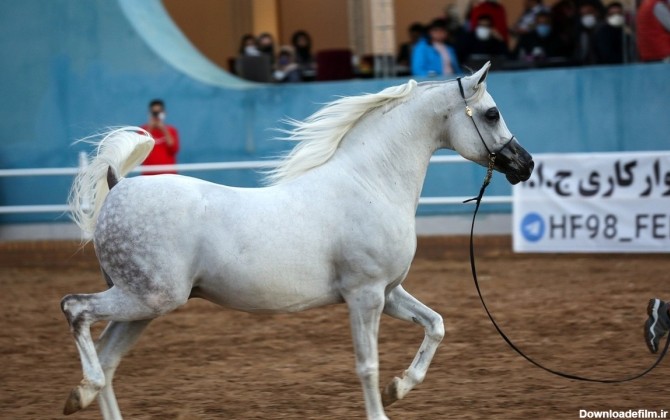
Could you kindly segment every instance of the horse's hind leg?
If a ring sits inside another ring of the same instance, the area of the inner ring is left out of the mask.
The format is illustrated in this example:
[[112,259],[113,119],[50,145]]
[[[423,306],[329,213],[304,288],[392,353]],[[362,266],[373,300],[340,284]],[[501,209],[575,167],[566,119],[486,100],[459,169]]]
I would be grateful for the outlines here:
[[[163,308],[160,312],[131,295],[125,294],[115,286],[104,292],[93,294],[69,295],[63,298],[60,305],[70,325],[81,360],[84,377],[79,386],[73,389],[65,405],[64,414],[71,414],[86,407],[94,400],[98,393],[105,386],[105,376],[98,357],[90,332],[90,326],[94,323],[100,321],[131,321],[151,319],[167,311]],[[180,305],[175,305],[171,310]]]
[[426,306],[408,293],[399,285],[388,294],[384,309],[384,313],[398,319],[416,323],[424,327],[425,331],[425,337],[415,357],[410,366],[404,373],[402,378],[395,377],[384,389],[382,397],[385,407],[402,398],[415,386],[423,381],[433,357],[444,335],[444,327],[442,317],[434,311]]
[[115,371],[123,357],[137,341],[142,333],[152,320],[138,320],[140,321],[123,322],[111,321],[107,326],[96,343],[96,348],[100,362],[105,378],[105,384],[99,394],[98,401],[104,420],[118,420],[122,419],[121,413],[119,409],[113,389],[112,383]]

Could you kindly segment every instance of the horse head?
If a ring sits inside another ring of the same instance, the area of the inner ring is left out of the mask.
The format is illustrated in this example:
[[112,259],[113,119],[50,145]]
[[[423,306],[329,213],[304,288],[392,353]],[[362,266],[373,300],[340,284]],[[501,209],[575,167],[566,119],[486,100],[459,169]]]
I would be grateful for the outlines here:
[[486,166],[491,156],[495,155],[495,169],[505,175],[508,181],[512,184],[527,180],[531,175],[534,165],[532,157],[519,143],[506,126],[505,122],[492,97],[486,90],[486,80],[491,63],[486,63],[480,70],[471,75],[457,80],[457,94],[462,105],[462,111],[457,107],[456,118],[450,118],[450,125],[448,129],[452,148],[465,158]]

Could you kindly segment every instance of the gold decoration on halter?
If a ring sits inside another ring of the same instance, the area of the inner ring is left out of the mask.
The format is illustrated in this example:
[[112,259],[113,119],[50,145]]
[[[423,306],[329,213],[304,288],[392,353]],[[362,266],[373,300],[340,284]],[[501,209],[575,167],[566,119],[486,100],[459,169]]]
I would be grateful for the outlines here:
[[471,108],[470,107],[466,105],[465,110],[466,114],[470,117],[472,117],[473,113]]

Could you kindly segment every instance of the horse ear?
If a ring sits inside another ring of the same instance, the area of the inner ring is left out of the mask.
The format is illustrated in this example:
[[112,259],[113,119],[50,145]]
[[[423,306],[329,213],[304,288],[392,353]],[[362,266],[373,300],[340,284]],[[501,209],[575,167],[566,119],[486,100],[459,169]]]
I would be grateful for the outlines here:
[[489,61],[488,61],[478,71],[471,76],[474,80],[478,80],[474,88],[476,91],[480,85],[485,82],[489,70],[491,66],[491,62]]
[[464,90],[462,93],[467,99],[476,93],[481,85],[485,82],[489,69],[491,65],[489,61],[476,72],[462,79],[462,82]]

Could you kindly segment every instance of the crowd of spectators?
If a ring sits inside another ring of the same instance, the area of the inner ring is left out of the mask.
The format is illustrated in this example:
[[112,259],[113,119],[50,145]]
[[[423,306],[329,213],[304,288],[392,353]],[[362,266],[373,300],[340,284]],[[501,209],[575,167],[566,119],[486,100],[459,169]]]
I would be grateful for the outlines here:
[[286,45],[276,48],[274,39],[270,33],[263,33],[256,37],[251,34],[244,35],[241,40],[234,71],[244,77],[245,71],[244,65],[248,61],[255,70],[265,71],[268,75],[265,81],[265,75],[261,75],[257,81],[285,83],[290,82],[298,82],[312,79],[314,72],[314,60],[312,54],[312,43],[310,35],[304,31],[295,31],[291,38],[291,45]]
[[476,68],[488,59],[497,63],[496,68],[506,69],[557,66],[577,66],[603,64],[614,64],[638,61],[657,61],[670,59],[670,0],[641,0],[635,15],[620,2],[615,0],[606,5],[600,0],[558,0],[549,7],[541,0],[526,0],[524,10],[512,26],[508,27],[508,19],[505,7],[496,0],[472,0],[466,14],[461,18],[452,6],[447,8],[443,16],[424,26],[420,23],[413,23],[409,28],[409,42],[401,45],[398,56],[398,65],[407,67],[412,75],[422,76],[458,74],[460,67]]
[[[414,23],[408,27],[408,41],[399,47],[394,74],[409,74],[417,76],[435,76],[459,74],[466,68],[477,68],[486,61],[493,61],[495,69],[516,69],[536,67],[577,66],[634,62],[670,60],[670,0],[638,0],[638,10],[626,10],[621,2],[615,1],[604,4],[602,0],[556,0],[546,5],[543,0],[525,0],[523,12],[508,27],[508,16],[504,6],[497,0],[472,0],[464,16],[452,5],[447,7],[443,15],[428,24]],[[300,30],[292,35],[290,44],[277,48],[271,34],[263,33],[258,36],[249,34],[242,37],[232,70],[242,77],[255,81],[284,83],[314,80],[317,70],[315,55],[312,51],[312,39],[307,32]],[[351,57],[350,51],[348,56],[340,54],[340,60],[346,60],[345,66],[354,67],[353,71],[344,73],[345,77],[372,75],[362,69],[374,66],[372,57]]]

